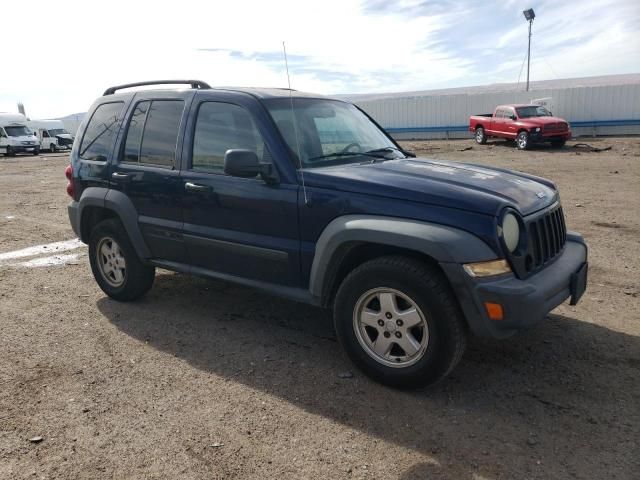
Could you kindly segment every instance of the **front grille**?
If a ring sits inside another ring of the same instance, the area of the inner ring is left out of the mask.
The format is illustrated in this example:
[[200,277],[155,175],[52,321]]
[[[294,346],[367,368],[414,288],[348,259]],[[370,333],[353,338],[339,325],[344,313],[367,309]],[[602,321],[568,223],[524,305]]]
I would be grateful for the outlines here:
[[559,122],[555,123],[551,123],[543,126],[543,131],[548,132],[555,132],[566,131],[568,127],[567,123],[563,122]]
[[525,263],[527,271],[531,271],[540,267],[552,259],[561,252],[566,242],[566,227],[562,207],[559,205],[528,221],[527,226],[529,239],[527,260]]

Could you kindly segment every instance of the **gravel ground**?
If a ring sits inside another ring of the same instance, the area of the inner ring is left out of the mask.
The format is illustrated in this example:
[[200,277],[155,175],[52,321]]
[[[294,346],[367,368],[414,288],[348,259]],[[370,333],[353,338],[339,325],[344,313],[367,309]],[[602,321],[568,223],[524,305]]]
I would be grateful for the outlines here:
[[425,156],[506,167],[548,177],[559,185],[569,228],[583,233],[590,246],[590,285],[579,306],[560,305],[540,326],[503,342],[473,339],[461,363],[449,378],[430,389],[414,392],[396,391],[371,382],[352,367],[335,340],[329,313],[224,283],[160,271],[153,289],[143,300],[123,305],[106,298],[92,279],[85,248],[65,251],[66,264],[36,266],[48,253],[6,260],[6,252],[74,238],[66,217],[65,154],[0,159],[0,479],[42,478],[87,479],[359,478],[420,479],[631,479],[640,477],[640,239],[640,138],[605,138],[587,140],[594,146],[613,148],[599,154],[568,146],[559,151],[543,148],[521,153],[506,141],[479,146],[470,141],[405,142],[405,146]]

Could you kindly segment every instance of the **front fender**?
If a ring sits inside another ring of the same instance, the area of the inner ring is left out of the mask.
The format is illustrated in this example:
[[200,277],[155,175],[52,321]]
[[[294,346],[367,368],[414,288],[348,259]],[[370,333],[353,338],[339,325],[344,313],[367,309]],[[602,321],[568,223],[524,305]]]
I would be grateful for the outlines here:
[[340,247],[348,243],[357,242],[386,245],[411,250],[427,255],[440,263],[466,263],[496,259],[496,255],[486,243],[471,233],[452,227],[413,220],[379,216],[361,215],[347,215],[335,219],[326,226],[317,242],[311,270],[309,288],[311,295],[315,298],[322,298],[326,282],[329,278],[333,262],[338,261]]

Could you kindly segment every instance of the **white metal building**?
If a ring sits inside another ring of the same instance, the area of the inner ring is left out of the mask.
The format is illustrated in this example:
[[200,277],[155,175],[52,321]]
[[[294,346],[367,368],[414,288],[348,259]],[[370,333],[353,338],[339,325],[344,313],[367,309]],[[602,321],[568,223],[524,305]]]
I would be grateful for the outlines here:
[[395,138],[403,139],[469,138],[468,126],[470,114],[491,113],[498,104],[527,103],[542,99],[555,115],[565,118],[570,122],[574,136],[640,134],[640,73],[610,76],[531,82],[529,92],[524,92],[524,84],[498,84],[485,86],[414,92],[379,94],[345,95],[341,97],[354,102],[368,113]]

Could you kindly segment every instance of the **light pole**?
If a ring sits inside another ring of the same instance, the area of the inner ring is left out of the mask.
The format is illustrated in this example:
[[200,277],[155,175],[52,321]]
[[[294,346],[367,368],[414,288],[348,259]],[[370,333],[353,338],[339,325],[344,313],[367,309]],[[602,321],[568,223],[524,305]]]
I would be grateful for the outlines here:
[[530,63],[531,39],[531,35],[532,23],[535,17],[534,9],[530,8],[530,9],[523,11],[525,18],[529,23],[528,45],[527,62],[527,76],[526,91],[529,91],[529,85]]

